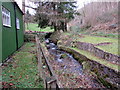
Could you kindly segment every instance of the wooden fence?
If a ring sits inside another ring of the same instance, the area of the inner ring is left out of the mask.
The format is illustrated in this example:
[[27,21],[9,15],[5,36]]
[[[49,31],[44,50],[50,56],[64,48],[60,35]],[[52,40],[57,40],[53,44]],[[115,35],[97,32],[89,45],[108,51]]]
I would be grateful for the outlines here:
[[[51,59],[47,56],[46,56],[44,52],[45,52],[41,45],[41,43],[38,36],[36,34],[36,44],[37,50],[38,64],[38,68],[40,77],[43,79],[44,83],[44,88],[46,88],[48,90],[54,89],[53,88],[58,90],[58,89],[63,87],[59,84],[58,86],[58,79],[57,79],[51,66],[50,67],[49,59]],[[49,76],[51,77],[49,77],[46,75],[45,74],[43,68],[43,62],[44,62],[48,69],[50,75]]]

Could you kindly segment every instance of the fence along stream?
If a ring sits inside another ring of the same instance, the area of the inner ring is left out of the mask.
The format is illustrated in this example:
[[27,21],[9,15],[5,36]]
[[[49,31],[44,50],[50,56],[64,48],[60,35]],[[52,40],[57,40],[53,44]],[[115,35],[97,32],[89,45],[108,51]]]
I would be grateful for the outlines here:
[[[38,35],[36,35],[36,43],[37,51],[38,65],[39,76],[43,79],[44,83],[44,88],[46,88],[48,90],[48,89],[51,90],[52,88],[57,89],[62,88],[62,86],[59,82],[56,76],[55,75],[53,70],[51,66],[50,65],[48,60],[51,59],[49,57],[45,55],[45,52],[42,46],[41,47],[41,43],[39,39]],[[43,63],[44,61],[46,65],[50,74],[50,77],[47,77],[44,72],[42,67],[43,67],[42,61]]]

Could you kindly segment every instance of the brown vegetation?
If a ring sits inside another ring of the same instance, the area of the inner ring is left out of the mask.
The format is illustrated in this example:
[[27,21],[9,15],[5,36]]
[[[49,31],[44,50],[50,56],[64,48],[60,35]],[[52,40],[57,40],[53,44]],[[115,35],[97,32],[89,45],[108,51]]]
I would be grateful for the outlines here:
[[91,3],[90,3],[86,5],[84,5],[84,7],[79,10],[78,10],[81,15],[80,16],[76,16],[76,18],[72,21],[69,23],[69,27],[75,25],[73,26],[86,27],[88,28],[91,27],[90,30],[104,30],[102,29],[107,30],[117,30],[118,22],[118,3],[116,2],[93,2]]

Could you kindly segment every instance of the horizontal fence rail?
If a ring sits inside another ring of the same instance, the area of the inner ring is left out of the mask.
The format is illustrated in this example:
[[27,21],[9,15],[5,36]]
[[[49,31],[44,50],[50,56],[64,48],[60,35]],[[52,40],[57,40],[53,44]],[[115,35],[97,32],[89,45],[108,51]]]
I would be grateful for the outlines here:
[[[52,68],[49,62],[50,59],[48,55],[47,57],[45,54],[45,51],[41,45],[40,39],[39,38],[37,34],[36,37],[36,41],[37,51],[38,65],[39,74],[41,78],[42,78],[44,82],[44,88],[45,86],[46,90],[50,90],[54,88],[55,89],[60,90],[58,89],[62,88],[62,85],[61,85],[56,77],[56,76],[53,69]],[[46,65],[50,74],[50,77],[46,76],[43,72],[44,72],[42,66],[43,68],[42,62],[45,62]]]

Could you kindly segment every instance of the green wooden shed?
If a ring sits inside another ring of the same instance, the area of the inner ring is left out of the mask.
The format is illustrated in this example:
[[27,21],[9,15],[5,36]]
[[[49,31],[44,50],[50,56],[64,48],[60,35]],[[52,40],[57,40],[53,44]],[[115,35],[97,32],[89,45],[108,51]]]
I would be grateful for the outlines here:
[[5,60],[8,57],[22,46],[24,42],[24,34],[23,19],[23,13],[19,7],[16,2],[0,2],[0,8],[1,6],[0,13],[0,60],[1,62]]

